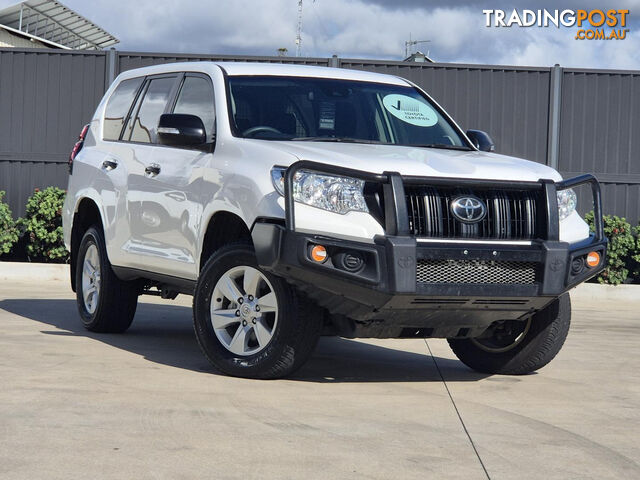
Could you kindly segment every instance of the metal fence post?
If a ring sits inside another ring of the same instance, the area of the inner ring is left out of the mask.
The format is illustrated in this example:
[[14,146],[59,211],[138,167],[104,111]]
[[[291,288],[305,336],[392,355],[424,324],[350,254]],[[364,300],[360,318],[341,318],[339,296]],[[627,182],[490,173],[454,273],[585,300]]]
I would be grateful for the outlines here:
[[547,165],[557,170],[559,166],[560,130],[560,126],[562,102],[562,86],[563,68],[558,64],[551,68],[550,83],[549,108],[548,134]]
[[107,90],[117,75],[117,67],[118,53],[116,49],[111,49],[106,51],[106,57],[105,80],[105,91]]

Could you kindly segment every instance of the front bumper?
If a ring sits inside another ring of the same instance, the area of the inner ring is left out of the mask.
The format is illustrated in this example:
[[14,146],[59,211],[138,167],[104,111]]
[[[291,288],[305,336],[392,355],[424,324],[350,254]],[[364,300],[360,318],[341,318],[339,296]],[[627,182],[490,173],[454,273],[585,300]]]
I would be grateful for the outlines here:
[[[386,235],[376,237],[373,244],[329,237],[324,235],[296,232],[290,188],[286,189],[287,221],[285,226],[274,223],[256,223],[252,235],[259,265],[292,283],[332,314],[342,336],[366,336],[391,337],[419,335],[437,337],[454,337],[477,336],[493,321],[524,318],[542,309],[550,302],[573,287],[600,272],[605,264],[607,242],[602,232],[599,186],[593,177],[584,177],[549,186],[547,239],[528,242],[514,242],[417,239],[405,233],[402,207],[403,203],[402,181],[389,174],[385,218]],[[558,240],[556,189],[571,187],[583,183],[590,183],[593,188],[596,217],[596,233],[586,240],[577,244],[569,244]],[[301,168],[326,171],[327,167],[299,161],[289,169],[285,185],[289,188],[294,172]],[[328,260],[322,264],[312,260],[309,251],[315,245],[322,245],[328,250]],[[587,254],[596,251],[602,259],[597,267],[577,268]],[[341,260],[347,253],[362,259],[363,266],[350,272]],[[421,272],[436,265],[444,274],[436,278]],[[495,271],[516,273],[507,279],[492,275]],[[332,166],[327,173],[337,173]]]
[[[352,320],[353,336],[400,336],[387,334],[389,329],[430,328],[430,336],[457,337],[464,328],[470,336],[497,320],[517,319],[535,313],[561,294],[600,272],[602,267],[588,268],[576,275],[572,274],[571,266],[576,258],[596,250],[604,260],[607,241],[596,241],[592,238],[580,245],[571,245],[562,242],[540,241],[527,246],[475,244],[419,243],[415,238],[379,236],[374,244],[370,244],[288,231],[281,224],[257,223],[253,230],[253,241],[260,266],[292,283],[333,314],[344,316]],[[535,282],[527,284],[480,283],[430,283],[417,281],[417,268],[422,261],[464,262],[471,269],[481,269],[504,262],[530,263],[535,265]],[[347,252],[356,253],[367,265],[358,272],[349,272],[330,260],[321,264],[310,259],[308,252],[313,245],[324,245],[329,252],[329,257],[336,257]],[[375,325],[374,334],[361,335],[364,325]]]

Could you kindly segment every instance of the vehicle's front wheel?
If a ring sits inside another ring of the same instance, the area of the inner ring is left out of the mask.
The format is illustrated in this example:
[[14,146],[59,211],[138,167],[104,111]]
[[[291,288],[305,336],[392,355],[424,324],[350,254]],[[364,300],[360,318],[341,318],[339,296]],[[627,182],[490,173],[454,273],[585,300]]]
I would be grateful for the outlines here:
[[216,252],[207,262],[200,275],[196,289],[193,308],[195,333],[202,351],[215,368],[226,374],[241,377],[267,379],[283,377],[292,373],[306,361],[315,347],[322,328],[322,311],[298,293],[282,279],[259,269],[253,249],[244,243],[225,247]]
[[78,252],[76,270],[76,290],[78,311],[85,327],[92,332],[111,333],[121,333],[128,329],[132,322],[137,307],[138,289],[134,283],[121,281],[113,271],[107,256],[105,243],[102,231],[95,227],[91,227],[85,233],[81,241]]
[[564,294],[526,321],[507,321],[494,323],[480,337],[472,339],[450,339],[449,343],[453,351],[460,360],[472,369],[484,373],[518,375],[530,373],[539,369],[546,365],[557,355],[565,341],[570,327],[571,309],[569,294]]

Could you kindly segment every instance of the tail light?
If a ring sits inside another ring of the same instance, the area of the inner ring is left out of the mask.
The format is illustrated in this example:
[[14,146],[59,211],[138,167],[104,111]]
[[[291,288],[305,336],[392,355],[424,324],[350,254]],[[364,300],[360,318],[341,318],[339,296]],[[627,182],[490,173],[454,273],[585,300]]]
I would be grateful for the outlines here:
[[73,147],[69,157],[68,166],[69,164],[69,173],[72,174],[73,168],[73,162],[75,158],[82,148],[84,143],[85,138],[90,126],[91,125],[87,124],[82,129],[77,141]]

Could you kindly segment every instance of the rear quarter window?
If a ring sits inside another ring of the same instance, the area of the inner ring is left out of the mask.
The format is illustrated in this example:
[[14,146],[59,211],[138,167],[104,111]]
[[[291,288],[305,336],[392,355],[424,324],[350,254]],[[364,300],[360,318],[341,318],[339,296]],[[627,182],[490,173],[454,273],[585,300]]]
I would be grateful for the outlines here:
[[118,85],[108,101],[105,110],[103,132],[103,138],[106,140],[119,140],[123,126],[132,104],[141,85],[144,79],[142,78],[135,78],[124,80]]

